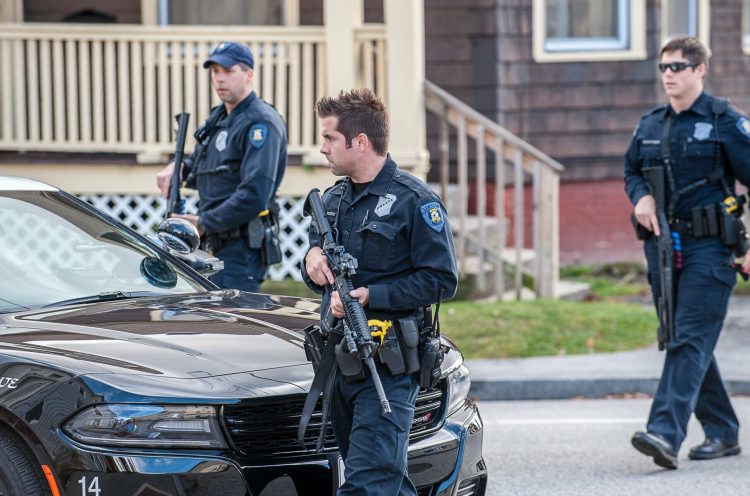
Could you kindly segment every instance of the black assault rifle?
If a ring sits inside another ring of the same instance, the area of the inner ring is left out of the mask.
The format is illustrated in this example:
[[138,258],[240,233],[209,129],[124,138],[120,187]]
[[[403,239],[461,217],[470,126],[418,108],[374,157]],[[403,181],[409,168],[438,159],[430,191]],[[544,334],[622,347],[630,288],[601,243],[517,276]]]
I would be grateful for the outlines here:
[[350,293],[353,289],[352,276],[356,274],[357,260],[340,245],[335,242],[330,224],[326,216],[319,189],[312,189],[308,195],[304,207],[304,214],[311,216],[313,224],[320,237],[322,250],[334,275],[334,282],[330,290],[337,291],[343,303],[345,315],[344,319],[344,335],[349,353],[356,354],[367,366],[371,375],[384,413],[391,413],[391,408],[385,393],[372,356],[376,350],[368,324],[366,315],[362,306],[356,298],[352,297]]
[[174,160],[174,168],[171,180],[167,205],[166,218],[168,218],[173,214],[185,214],[184,201],[181,197],[180,192],[182,165],[188,125],[189,117],[188,113],[183,112],[175,116],[178,125],[176,141],[176,148]]
[[665,206],[666,202],[665,193],[665,173],[663,165],[662,166],[644,167],[642,170],[655,198],[660,234],[656,239],[658,248],[658,264],[660,279],[660,293],[657,303],[657,313],[659,320],[659,327],[657,335],[659,350],[663,350],[674,337],[674,317],[675,307],[673,245]]

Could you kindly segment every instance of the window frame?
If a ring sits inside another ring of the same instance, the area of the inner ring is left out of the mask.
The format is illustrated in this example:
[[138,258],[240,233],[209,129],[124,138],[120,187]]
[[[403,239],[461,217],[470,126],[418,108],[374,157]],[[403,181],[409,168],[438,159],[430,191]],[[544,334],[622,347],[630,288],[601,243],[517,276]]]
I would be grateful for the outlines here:
[[[710,27],[711,23],[710,14],[710,0],[693,0],[696,10],[695,20],[696,24],[695,29],[696,35],[705,47],[710,50]],[[668,35],[667,17],[665,14],[667,11],[667,6],[671,0],[661,0],[661,24],[660,28],[661,36],[661,46],[664,46],[673,36]],[[674,33],[677,34],[688,34],[686,33]]]
[[621,35],[617,39],[603,38],[593,38],[585,40],[572,40],[556,39],[553,43],[553,49],[550,50],[546,32],[546,14],[547,0],[533,0],[532,7],[532,34],[533,58],[537,63],[559,62],[594,61],[643,60],[647,58],[646,41],[646,0],[618,0],[620,16],[618,24]]

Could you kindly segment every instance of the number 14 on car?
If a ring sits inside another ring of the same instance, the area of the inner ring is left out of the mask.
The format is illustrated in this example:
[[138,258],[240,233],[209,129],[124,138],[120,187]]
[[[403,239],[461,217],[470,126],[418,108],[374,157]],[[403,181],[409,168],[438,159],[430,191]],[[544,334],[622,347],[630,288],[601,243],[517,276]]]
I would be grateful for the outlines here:
[[81,486],[81,496],[91,496],[89,495],[101,496],[101,490],[99,487],[99,478],[98,476],[88,479],[84,476],[77,481]]

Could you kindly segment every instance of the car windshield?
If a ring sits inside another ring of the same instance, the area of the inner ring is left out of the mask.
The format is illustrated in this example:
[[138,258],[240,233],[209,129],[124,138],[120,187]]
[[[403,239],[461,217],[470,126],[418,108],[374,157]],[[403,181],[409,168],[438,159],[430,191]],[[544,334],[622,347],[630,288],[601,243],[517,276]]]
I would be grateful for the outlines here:
[[92,213],[67,194],[55,191],[0,191],[0,313],[14,311],[100,295],[116,295],[120,297],[154,293],[181,293],[205,290],[205,286],[196,278],[135,235],[108,222]]

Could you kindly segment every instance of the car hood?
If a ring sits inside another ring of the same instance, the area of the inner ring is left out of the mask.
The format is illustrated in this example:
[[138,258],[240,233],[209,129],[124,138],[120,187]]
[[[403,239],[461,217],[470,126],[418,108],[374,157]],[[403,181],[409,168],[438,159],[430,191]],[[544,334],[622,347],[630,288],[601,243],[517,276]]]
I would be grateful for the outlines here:
[[[303,350],[304,328],[318,321],[318,302],[304,299],[244,293],[237,291],[217,291],[213,292],[173,296],[151,297],[46,308],[34,311],[0,315],[0,352],[31,361],[49,364],[80,374],[103,374],[110,373],[181,379],[204,378],[285,368],[302,370],[289,380],[308,380],[311,371]],[[265,377],[279,374],[256,374]]]

